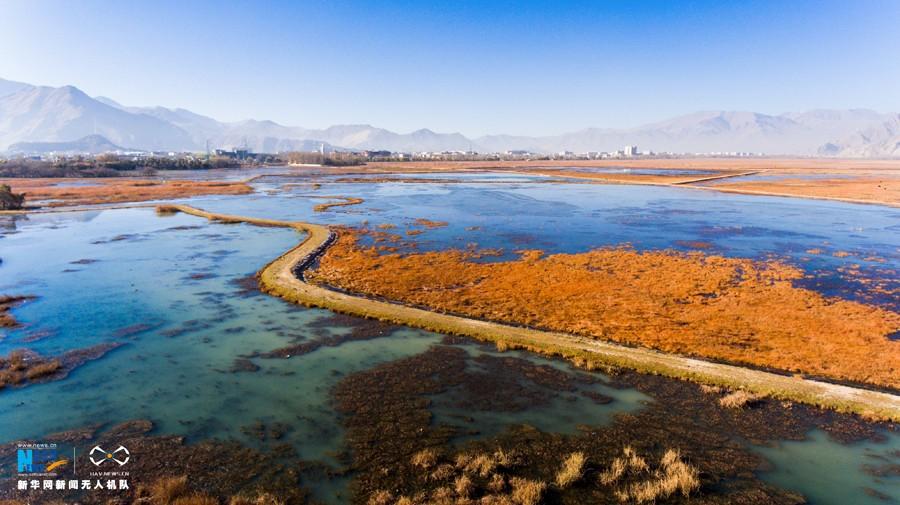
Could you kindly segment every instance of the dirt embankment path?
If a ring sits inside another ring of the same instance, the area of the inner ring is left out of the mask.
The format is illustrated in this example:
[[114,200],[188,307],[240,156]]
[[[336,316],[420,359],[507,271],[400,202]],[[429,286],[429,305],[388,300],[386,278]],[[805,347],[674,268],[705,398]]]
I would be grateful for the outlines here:
[[561,356],[581,364],[630,368],[642,372],[745,390],[779,399],[806,403],[843,412],[851,412],[877,419],[900,421],[900,396],[891,394],[696,359],[639,348],[634,348],[561,333],[543,331],[465,318],[337,292],[303,281],[303,273],[334,240],[335,235],[328,227],[310,223],[285,221],[210,213],[187,205],[164,205],[156,208],[161,212],[181,212],[221,222],[243,222],[256,225],[292,228],[307,235],[302,242],[270,263],[258,273],[261,288],[268,293],[299,304],[324,308],[361,317],[372,318],[448,334],[464,335],[482,340],[502,342],[511,347],[518,347],[546,354]]

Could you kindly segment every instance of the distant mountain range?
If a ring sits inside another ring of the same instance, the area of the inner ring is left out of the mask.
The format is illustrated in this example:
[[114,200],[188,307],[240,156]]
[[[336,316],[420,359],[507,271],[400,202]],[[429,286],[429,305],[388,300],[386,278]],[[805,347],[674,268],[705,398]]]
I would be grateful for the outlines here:
[[7,151],[17,153],[50,153],[48,152],[77,154],[84,153],[100,153],[116,151],[125,151],[126,149],[112,143],[107,139],[101,135],[89,135],[73,141],[51,142],[19,142],[11,145]]
[[544,153],[560,152],[614,151],[632,143],[644,151],[687,153],[748,152],[782,155],[853,157],[900,157],[900,114],[876,112],[868,109],[822,110],[774,115],[740,111],[707,111],[690,114],[630,129],[607,129],[591,128],[553,136],[536,137],[497,135],[469,138],[459,133],[437,133],[427,129],[401,134],[368,125],[339,125],[320,130],[286,126],[269,121],[222,122],[187,110],[161,107],[129,107],[105,97],[91,97],[73,86],[45,87],[0,79],[0,151],[25,152],[71,151],[100,152],[117,148],[157,151],[202,151],[206,149],[245,146],[256,152],[275,152],[318,149],[323,143],[327,148],[386,150],[407,152],[475,150],[481,152],[501,152],[518,149]]

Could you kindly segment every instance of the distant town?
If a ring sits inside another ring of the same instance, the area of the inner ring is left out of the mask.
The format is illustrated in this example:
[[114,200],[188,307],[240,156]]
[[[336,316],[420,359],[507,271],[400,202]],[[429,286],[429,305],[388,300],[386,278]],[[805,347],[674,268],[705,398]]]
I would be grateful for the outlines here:
[[0,156],[0,176],[13,177],[103,176],[113,176],[122,171],[192,170],[278,164],[299,165],[351,166],[372,162],[465,161],[613,160],[618,159],[652,158],[663,159],[690,157],[763,157],[763,153],[735,152],[685,153],[641,151],[637,145],[627,145],[617,151],[593,151],[583,152],[563,151],[551,154],[520,150],[508,150],[504,152],[484,153],[472,151],[440,151],[400,152],[385,150],[343,150],[326,147],[323,143],[317,151],[296,151],[276,153],[258,153],[242,147],[209,150],[205,153],[192,152],[116,150],[100,153],[70,151],[33,153],[17,153]]

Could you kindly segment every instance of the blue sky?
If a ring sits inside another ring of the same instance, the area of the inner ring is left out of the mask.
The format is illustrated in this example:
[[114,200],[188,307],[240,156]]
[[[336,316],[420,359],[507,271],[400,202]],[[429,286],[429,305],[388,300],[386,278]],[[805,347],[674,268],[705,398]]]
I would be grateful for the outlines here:
[[534,134],[553,134],[588,127],[629,127],[699,110],[730,109],[774,113],[815,108],[867,107],[882,111],[900,111],[900,0],[742,1],[439,2],[369,1],[273,2],[0,0],[0,77],[44,85],[74,84],[92,95],[104,95],[129,105],[184,107],[222,120],[271,119],[284,124],[312,127],[363,122],[403,132],[425,127],[444,132]]

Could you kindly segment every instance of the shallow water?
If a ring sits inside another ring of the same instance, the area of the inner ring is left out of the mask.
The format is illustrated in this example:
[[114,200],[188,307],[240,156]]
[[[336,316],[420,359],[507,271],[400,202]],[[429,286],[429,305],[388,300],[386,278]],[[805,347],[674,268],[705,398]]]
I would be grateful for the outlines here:
[[[809,434],[808,440],[783,442],[773,447],[761,447],[756,449],[774,464],[774,469],[763,477],[781,487],[801,492],[814,504],[845,504],[874,505],[900,502],[900,476],[897,471],[900,460],[900,435],[889,435],[885,443],[861,442],[847,445],[832,441],[824,431],[816,430]],[[885,475],[877,476],[873,474],[886,471]]]
[[[518,379],[540,395],[551,399],[547,403],[535,402],[518,404],[516,409],[509,410],[467,407],[461,411],[457,403],[466,400],[464,391],[451,390],[431,398],[433,403],[430,409],[434,416],[434,423],[453,425],[478,432],[471,436],[460,436],[455,442],[461,442],[474,438],[485,438],[497,435],[513,424],[525,424],[547,432],[575,434],[579,426],[603,426],[611,423],[615,415],[635,412],[653,399],[635,390],[613,388],[604,384],[604,375],[595,373],[587,375],[600,380],[592,384],[578,384],[573,391],[558,392],[540,385],[524,377]],[[573,375],[585,373],[568,363],[520,351],[495,352],[486,346],[465,346],[470,357],[486,356],[523,359],[538,367],[550,367]],[[486,382],[492,381],[491,369],[470,360],[468,364],[470,371],[483,376]],[[613,399],[609,404],[599,404],[585,400],[585,394],[595,394]]]
[[[342,449],[340,421],[329,402],[329,390],[345,375],[422,351],[441,340],[439,335],[405,328],[383,338],[345,343],[287,359],[252,359],[259,371],[231,373],[235,358],[319,337],[310,327],[329,312],[300,308],[258,293],[243,297],[234,281],[248,276],[301,239],[296,233],[284,229],[215,224],[186,215],[159,217],[150,209],[126,209],[0,218],[0,294],[38,294],[39,299],[13,310],[26,327],[1,333],[0,354],[24,346],[48,355],[111,341],[127,344],[101,359],[79,367],[66,380],[0,392],[0,442],[40,437],[50,432],[145,417],[155,421],[159,433],[185,434],[189,439],[232,438],[251,446],[268,449],[275,441],[259,439],[252,426],[285,424],[291,428],[277,441],[290,443],[304,459],[334,463],[333,453]],[[319,191],[281,185],[294,179],[258,183],[272,195],[194,198],[188,202],[211,211],[339,224],[392,223],[407,229],[418,216],[450,223],[419,236],[425,249],[477,242],[483,247],[540,248],[556,252],[574,252],[628,241],[638,248],[683,247],[678,241],[705,240],[720,254],[760,257],[776,252],[813,271],[861,261],[862,254],[883,257],[879,267],[897,267],[900,212],[875,206],[716,194],[674,188],[548,184],[535,177],[501,186],[473,180],[451,184],[379,183],[325,183]],[[848,503],[831,497],[858,496],[864,486],[891,496],[896,481],[852,470],[871,460],[868,450],[888,454],[898,440],[893,436],[889,446],[841,446],[815,434],[809,440],[761,450],[776,466],[764,478],[807,494],[817,503]],[[548,404],[511,412],[462,411],[451,402],[457,391],[433,398],[435,421],[460,425],[460,415],[470,417],[482,437],[498,433],[511,424],[530,424],[542,430],[572,434],[579,424],[603,425],[616,413],[638,410],[648,398],[636,391],[611,389],[600,382],[578,388],[614,398],[603,406],[577,394],[565,394]],[[313,212],[311,194],[362,196],[366,203],[323,213]],[[346,481],[314,482],[320,498],[332,501]],[[570,365],[524,353],[503,353],[572,373]],[[819,492],[818,476],[840,482],[849,495]],[[838,250],[836,244],[858,257],[809,256],[808,247]],[[498,354],[473,344],[459,344],[473,356]],[[350,331],[336,323],[325,330],[330,335]],[[803,462],[832,461],[837,462],[825,470]]]
[[[3,274],[0,293],[36,293],[40,298],[13,311],[24,327],[2,335],[0,354],[25,346],[48,356],[109,341],[126,343],[102,358],[79,367],[64,380],[3,391],[0,395],[0,442],[25,439],[39,440],[46,434],[101,423],[109,425],[133,419],[151,419],[160,434],[183,434],[193,441],[209,438],[235,439],[251,447],[270,448],[275,443],[290,443],[302,459],[337,464],[332,456],[343,448],[341,423],[330,402],[329,391],[343,376],[378,364],[419,353],[442,339],[437,334],[401,328],[386,338],[348,342],[287,359],[254,359],[258,372],[230,372],[235,358],[317,338],[310,325],[330,312],[299,307],[259,293],[243,297],[234,281],[252,273],[300,239],[297,233],[283,229],[217,224],[182,214],[160,217],[150,208],[37,215],[16,219],[3,236]],[[508,422],[531,423],[546,429],[570,430],[573,419],[555,416],[551,408],[495,421],[486,427],[498,431]],[[606,421],[613,412],[636,408],[628,399],[644,396],[616,390],[617,401],[581,421]],[[316,482],[317,497],[330,501],[344,489],[345,479]],[[256,427],[260,422],[265,429],[281,425],[290,427],[280,439],[260,440]],[[349,331],[339,325],[325,328],[332,336]],[[485,352],[473,344],[459,344],[473,353]],[[590,404],[584,402],[583,412],[590,412]],[[543,358],[521,355],[545,363]]]

